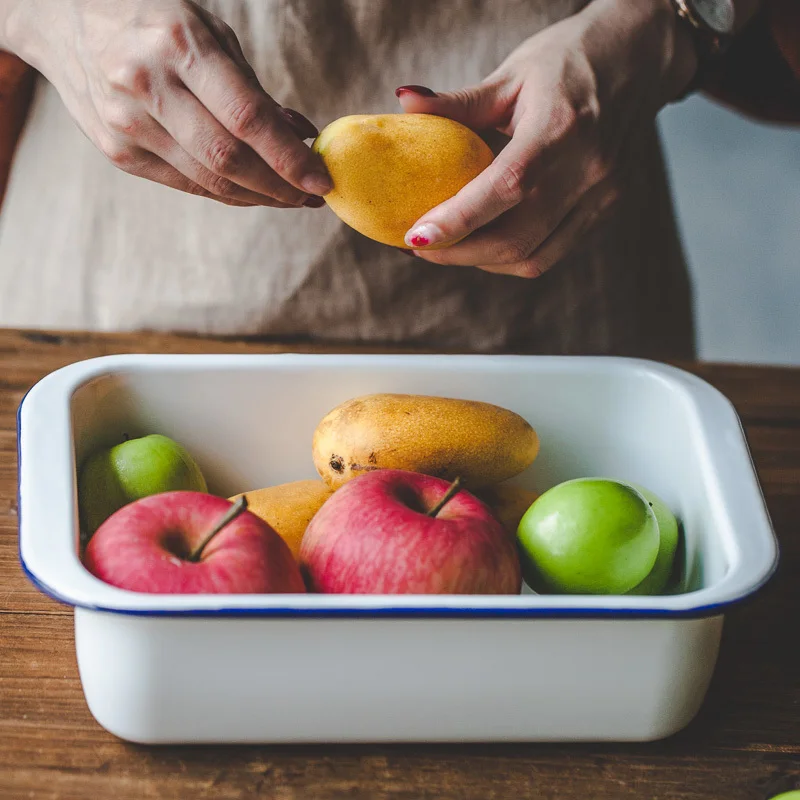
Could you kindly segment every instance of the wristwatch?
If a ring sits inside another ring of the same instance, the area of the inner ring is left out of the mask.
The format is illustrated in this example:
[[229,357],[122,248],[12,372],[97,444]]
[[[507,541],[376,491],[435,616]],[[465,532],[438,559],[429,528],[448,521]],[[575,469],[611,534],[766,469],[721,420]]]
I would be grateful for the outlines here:
[[718,55],[725,49],[733,36],[735,24],[735,9],[733,0],[671,0],[679,19],[690,28],[696,42],[701,60]]
[[733,37],[735,26],[735,13],[734,0],[670,0],[681,24],[689,29],[695,44],[698,63],[697,69],[693,78],[677,100],[682,99],[699,88],[708,69],[713,63],[726,49]]

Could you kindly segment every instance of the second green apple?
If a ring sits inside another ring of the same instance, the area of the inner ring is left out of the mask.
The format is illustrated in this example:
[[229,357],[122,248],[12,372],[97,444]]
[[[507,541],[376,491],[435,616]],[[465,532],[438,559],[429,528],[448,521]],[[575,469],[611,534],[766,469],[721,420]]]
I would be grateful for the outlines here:
[[672,572],[679,539],[679,528],[677,520],[665,502],[651,491],[637,484],[630,484],[638,490],[650,504],[655,514],[658,524],[660,536],[659,548],[655,563],[647,577],[639,584],[627,593],[634,595],[655,595],[662,594],[667,588]]
[[151,434],[125,441],[92,454],[84,464],[79,477],[79,506],[82,526],[87,534],[91,535],[107,518],[124,505],[144,497],[164,492],[182,490],[207,492],[207,483],[197,463],[182,445],[170,438],[159,434]]

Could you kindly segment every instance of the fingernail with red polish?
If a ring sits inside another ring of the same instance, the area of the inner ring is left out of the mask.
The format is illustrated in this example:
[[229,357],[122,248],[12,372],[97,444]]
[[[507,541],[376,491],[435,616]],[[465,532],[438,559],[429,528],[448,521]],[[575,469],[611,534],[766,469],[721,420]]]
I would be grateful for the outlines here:
[[315,196],[311,196],[302,204],[306,207],[313,208],[319,208],[325,205],[325,200],[321,197]]
[[426,87],[418,85],[406,85],[398,87],[395,91],[395,93],[398,98],[406,94],[416,94],[422,97],[429,98],[437,97],[436,92]]
[[318,130],[305,116],[290,108],[280,108],[279,110],[282,115],[289,123],[298,135],[303,139],[316,138],[319,134]]
[[416,227],[407,233],[405,237],[405,241],[410,247],[417,248],[421,248],[440,243],[446,240],[444,233],[438,226],[432,223],[425,223]]

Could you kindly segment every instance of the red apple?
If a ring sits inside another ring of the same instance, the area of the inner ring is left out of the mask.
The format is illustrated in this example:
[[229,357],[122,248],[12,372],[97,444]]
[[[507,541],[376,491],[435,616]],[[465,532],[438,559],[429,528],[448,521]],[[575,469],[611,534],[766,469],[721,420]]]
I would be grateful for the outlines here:
[[305,592],[305,586],[298,566],[284,540],[265,522],[246,510],[246,500],[237,508],[228,500],[200,492],[175,491],[152,495],[128,504],[113,514],[100,526],[87,545],[83,562],[90,572],[105,582],[124,589],[152,593],[284,593]]
[[521,588],[521,569],[514,543],[486,505],[466,491],[457,492],[438,512],[437,508],[448,493],[450,485],[442,479],[412,472],[385,469],[363,474],[342,486],[328,499],[312,520],[304,536],[300,550],[301,566],[312,589],[322,593],[432,594],[518,594]]

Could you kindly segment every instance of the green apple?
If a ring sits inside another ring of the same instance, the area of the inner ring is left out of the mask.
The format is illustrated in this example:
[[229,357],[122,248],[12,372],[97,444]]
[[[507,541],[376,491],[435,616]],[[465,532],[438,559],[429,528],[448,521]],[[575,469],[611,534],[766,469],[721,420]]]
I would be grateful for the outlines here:
[[655,514],[658,523],[660,538],[659,548],[655,563],[649,575],[639,584],[627,593],[634,595],[656,595],[664,592],[670,577],[672,570],[679,537],[679,529],[677,520],[669,508],[663,500],[645,488],[636,484],[630,484],[641,493],[650,504]]
[[526,581],[534,590],[581,594],[623,594],[640,584],[650,573],[655,563],[659,547],[659,530],[655,513],[641,493],[628,484],[608,479],[582,478],[561,483],[541,495],[520,520],[517,536]]
[[792,790],[773,797],[769,800],[800,800],[800,790]]
[[80,516],[85,531],[90,535],[118,509],[129,503],[144,497],[165,492],[181,490],[207,492],[206,481],[199,467],[189,453],[177,442],[159,433],[125,441],[91,455],[81,469],[78,485]]

